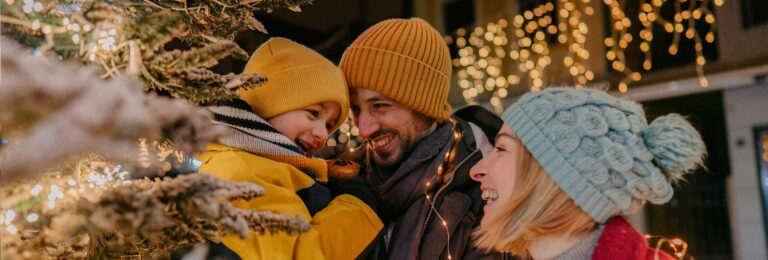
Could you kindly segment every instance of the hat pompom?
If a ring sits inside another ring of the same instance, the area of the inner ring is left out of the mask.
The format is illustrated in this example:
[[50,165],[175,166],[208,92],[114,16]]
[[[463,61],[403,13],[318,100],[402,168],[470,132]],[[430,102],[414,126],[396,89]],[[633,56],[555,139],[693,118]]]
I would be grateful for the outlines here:
[[648,149],[653,155],[655,164],[662,169],[669,181],[674,182],[682,179],[683,175],[690,172],[703,165],[703,159],[706,154],[706,147],[698,131],[682,116],[678,114],[670,114],[656,119],[642,131],[643,138]]

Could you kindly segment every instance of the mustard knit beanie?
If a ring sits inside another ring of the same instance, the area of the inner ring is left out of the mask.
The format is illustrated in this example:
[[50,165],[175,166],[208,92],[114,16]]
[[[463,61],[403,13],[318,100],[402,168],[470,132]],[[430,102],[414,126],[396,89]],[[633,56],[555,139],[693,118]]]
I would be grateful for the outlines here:
[[341,59],[340,66],[351,88],[363,88],[378,92],[400,103],[407,107],[438,120],[447,119],[451,113],[451,107],[447,102],[450,85],[451,67],[451,60],[448,48],[440,33],[422,19],[416,18],[409,19],[388,19],[373,26],[360,35],[346,50]]
[[268,119],[286,112],[303,108],[317,103],[329,101],[339,103],[341,110],[339,117],[332,130],[337,130],[347,117],[349,109],[349,100],[348,89],[342,73],[333,63],[312,49],[284,38],[271,38],[257,49],[252,55],[243,72],[248,73],[265,75],[268,80],[265,84],[250,89],[238,91],[239,97],[248,103],[258,116]]

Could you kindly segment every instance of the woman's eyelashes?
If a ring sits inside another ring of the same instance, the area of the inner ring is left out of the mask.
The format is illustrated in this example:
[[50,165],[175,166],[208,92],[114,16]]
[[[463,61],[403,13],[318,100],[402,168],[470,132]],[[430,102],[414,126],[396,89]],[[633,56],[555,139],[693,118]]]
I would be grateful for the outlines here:
[[502,146],[497,144],[497,145],[494,146],[494,150],[498,152],[504,152],[507,150]]

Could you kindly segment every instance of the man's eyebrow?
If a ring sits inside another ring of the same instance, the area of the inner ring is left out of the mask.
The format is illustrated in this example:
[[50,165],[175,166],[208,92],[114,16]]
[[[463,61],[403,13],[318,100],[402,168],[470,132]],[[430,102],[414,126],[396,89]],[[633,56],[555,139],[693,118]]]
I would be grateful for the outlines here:
[[374,102],[383,101],[387,101],[389,100],[385,98],[380,96],[376,96],[372,97],[366,100],[367,103]]

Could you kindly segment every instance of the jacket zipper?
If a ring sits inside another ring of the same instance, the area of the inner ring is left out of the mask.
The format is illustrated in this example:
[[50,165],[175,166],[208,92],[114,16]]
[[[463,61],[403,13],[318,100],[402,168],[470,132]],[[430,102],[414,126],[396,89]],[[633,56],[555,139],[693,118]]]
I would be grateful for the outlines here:
[[[443,185],[438,190],[433,198],[433,201],[437,201],[437,199],[442,192],[451,184],[454,178],[453,174],[448,181]],[[465,163],[471,158],[478,152],[479,152],[479,149],[476,149],[471,153],[458,164],[454,171],[454,173],[460,169],[463,165]],[[429,205],[430,209],[424,223],[423,223],[421,235],[424,236],[426,231],[427,226],[429,222],[433,211],[432,209],[432,205]],[[433,210],[438,210],[437,207]],[[427,203],[431,203],[428,200]]]

